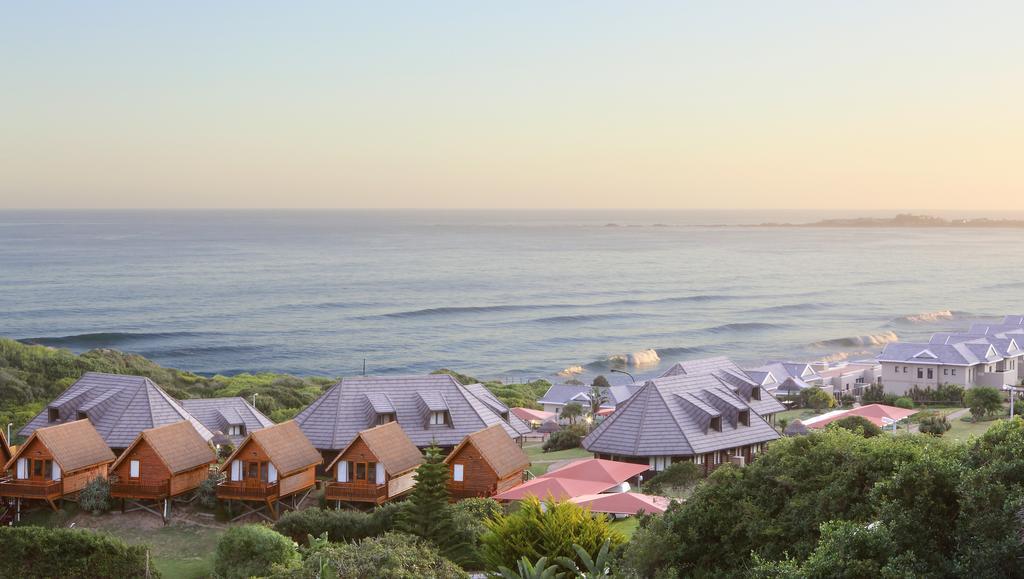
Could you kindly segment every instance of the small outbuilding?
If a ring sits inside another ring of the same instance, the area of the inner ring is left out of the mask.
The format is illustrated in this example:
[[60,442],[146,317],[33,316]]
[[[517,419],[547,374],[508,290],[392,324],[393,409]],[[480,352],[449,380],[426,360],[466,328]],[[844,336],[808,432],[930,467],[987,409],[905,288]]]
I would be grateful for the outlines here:
[[38,428],[31,434],[26,442],[18,448],[4,468],[13,471],[13,478],[0,482],[0,496],[15,499],[20,516],[22,501],[44,501],[54,510],[58,509],[56,501],[76,494],[95,478],[107,478],[109,467],[116,458],[89,420],[79,420],[49,427]]
[[[169,515],[171,499],[194,490],[209,477],[210,466],[216,463],[217,457],[213,449],[187,420],[143,431],[120,456],[111,467],[111,497],[121,499],[123,513],[129,500],[134,504],[133,510],[141,509],[159,515],[165,522]],[[142,501],[155,502],[157,510]]]
[[[295,509],[297,494],[311,491],[316,484],[315,471],[322,462],[322,457],[293,420],[249,433],[244,440],[222,466],[221,471],[227,478],[217,486],[217,495],[220,500],[239,501],[249,509],[235,520],[252,513],[269,520],[276,520],[279,511],[278,506]],[[251,507],[248,503],[258,503],[258,507]],[[287,503],[280,502],[286,498],[292,499]]]
[[382,504],[408,493],[414,487],[416,470],[423,461],[423,455],[397,422],[389,422],[382,425],[360,431],[349,445],[340,452],[326,469],[333,476],[326,488],[325,495],[327,501],[346,502]]
[[530,465],[529,458],[519,445],[497,424],[468,435],[444,460],[450,467],[448,486],[451,497],[455,499],[474,497],[489,497],[515,487],[523,483],[524,472]]

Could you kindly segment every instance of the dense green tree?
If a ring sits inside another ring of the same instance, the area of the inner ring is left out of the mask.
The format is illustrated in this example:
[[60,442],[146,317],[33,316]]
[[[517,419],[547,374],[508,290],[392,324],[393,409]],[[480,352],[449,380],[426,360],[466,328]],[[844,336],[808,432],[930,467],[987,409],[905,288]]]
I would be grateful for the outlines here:
[[970,412],[975,421],[979,421],[988,416],[996,414],[1002,409],[1003,395],[1000,391],[994,388],[986,387],[976,387],[968,390],[965,396],[965,402],[970,410]]
[[591,386],[605,389],[611,387],[611,385],[607,378],[603,375],[597,375],[592,381]]
[[939,437],[945,434],[952,426],[945,415],[937,413],[925,417],[920,420],[918,428],[919,432]]
[[416,475],[416,484],[410,494],[400,519],[400,529],[407,533],[418,536],[434,543],[446,557],[460,563],[466,563],[471,555],[471,548],[457,531],[450,505],[450,494],[447,487],[449,468],[444,462],[444,456],[435,443],[425,450],[425,461],[418,467]]
[[811,387],[800,392],[800,401],[803,406],[813,408],[816,412],[820,412],[825,409],[830,408],[835,405],[835,400],[831,394],[825,390],[817,387]]
[[289,567],[299,564],[300,558],[295,545],[290,539],[262,525],[243,525],[231,527],[221,536],[218,542],[215,559],[215,570],[218,576],[227,579],[243,579],[251,577],[266,576],[273,566]]
[[866,438],[877,436],[883,434],[882,429],[864,417],[853,415],[835,421],[829,424],[829,428],[841,428],[859,433]]
[[584,411],[583,406],[576,402],[570,402],[563,407],[561,414],[561,418],[568,420],[570,424],[575,424],[576,420],[583,415]]

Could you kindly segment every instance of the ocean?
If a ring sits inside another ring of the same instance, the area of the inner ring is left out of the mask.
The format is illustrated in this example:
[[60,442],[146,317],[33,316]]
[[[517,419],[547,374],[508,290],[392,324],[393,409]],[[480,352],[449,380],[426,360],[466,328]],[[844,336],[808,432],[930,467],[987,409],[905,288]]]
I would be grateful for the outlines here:
[[743,226],[768,221],[804,222],[826,217],[876,215],[864,212],[536,211],[17,211],[0,213],[0,335],[77,351],[106,346],[143,355],[165,365],[205,374],[266,371],[338,376],[372,374],[421,373],[444,367],[486,378],[515,380],[554,376],[571,367],[586,377],[620,366],[642,378],[678,360],[726,354],[744,365],[779,359],[804,360],[871,357],[889,340],[925,338],[933,331],[965,327],[970,321],[1024,312],[1018,293],[1024,284],[1015,256],[1024,234],[1021,230],[761,228]]

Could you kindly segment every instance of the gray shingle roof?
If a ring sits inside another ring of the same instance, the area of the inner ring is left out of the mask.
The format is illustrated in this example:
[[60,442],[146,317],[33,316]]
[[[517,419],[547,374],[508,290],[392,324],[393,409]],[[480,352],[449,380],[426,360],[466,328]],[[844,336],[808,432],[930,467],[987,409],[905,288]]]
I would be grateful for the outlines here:
[[[751,389],[744,395],[741,388],[732,384],[742,382],[747,376],[727,358],[712,358],[677,364],[667,375],[647,381],[636,394],[621,405],[584,440],[583,447],[593,452],[627,456],[687,456],[764,442],[780,438],[775,429],[762,419],[761,415],[785,410],[783,406],[766,392],[760,391],[761,401],[749,397]],[[750,410],[750,427],[738,423],[739,411]],[[721,418],[721,432],[711,429],[712,418]]]
[[[126,449],[143,430],[187,420],[191,422],[204,440],[209,440],[214,436],[210,431],[157,385],[147,377],[89,372],[73,384],[18,432],[23,436],[28,436],[37,429],[78,420],[80,412],[86,416],[109,447],[115,449]],[[55,409],[58,413],[58,421],[49,422],[49,409]]]
[[482,384],[470,384],[463,387],[470,393],[509,423],[509,425],[521,435],[529,434],[533,431],[528,424],[510,411],[509,407],[499,400],[487,387]]
[[[514,438],[523,435],[487,404],[454,378],[445,374],[419,376],[357,377],[343,379],[295,417],[296,422],[317,449],[324,450],[340,450],[349,444],[359,432],[376,423],[367,414],[367,395],[379,396],[385,395],[394,408],[396,420],[417,447],[427,447],[435,440],[439,446],[456,446],[466,435],[495,424],[501,424],[508,434]],[[452,422],[447,425],[429,425],[427,412],[432,407],[448,410]]]
[[903,362],[967,366],[985,363],[992,363],[1003,359],[997,348],[986,339],[952,343],[920,343],[898,342],[886,344],[882,352],[876,359],[881,362]]
[[[591,387],[584,385],[568,385],[563,384],[551,386],[538,402],[542,404],[566,404],[573,401],[585,406],[589,405]],[[626,400],[639,389],[639,385],[620,385],[602,389],[609,401],[601,406],[610,408]]]
[[235,425],[243,425],[247,433],[273,426],[273,422],[242,397],[225,397],[223,398],[189,399],[181,400],[182,407],[191,414],[211,432],[218,432],[226,436],[236,448],[246,436],[227,436],[229,427]]

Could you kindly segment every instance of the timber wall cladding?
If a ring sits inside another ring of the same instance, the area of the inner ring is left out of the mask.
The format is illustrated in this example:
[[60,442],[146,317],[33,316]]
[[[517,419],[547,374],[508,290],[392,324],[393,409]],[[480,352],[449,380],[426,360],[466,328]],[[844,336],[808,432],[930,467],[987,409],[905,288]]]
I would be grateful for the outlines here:
[[[148,442],[144,438],[135,447],[113,473],[122,482],[140,481],[151,484],[167,481],[170,477],[170,472],[159,456]],[[140,476],[137,480],[130,478],[130,465],[132,460],[138,460],[140,464]]]
[[[450,461],[449,484],[451,489],[464,494],[471,494],[475,496],[488,496],[498,481],[496,473],[483,458],[476,446],[470,443],[462,447],[456,456]],[[463,466],[463,479],[461,483],[454,480],[454,467],[457,463]]]
[[315,471],[314,467],[309,467],[308,469],[284,478],[280,480],[279,496],[283,497],[306,489],[315,484]]

